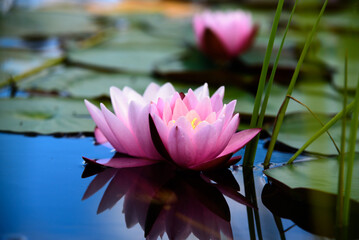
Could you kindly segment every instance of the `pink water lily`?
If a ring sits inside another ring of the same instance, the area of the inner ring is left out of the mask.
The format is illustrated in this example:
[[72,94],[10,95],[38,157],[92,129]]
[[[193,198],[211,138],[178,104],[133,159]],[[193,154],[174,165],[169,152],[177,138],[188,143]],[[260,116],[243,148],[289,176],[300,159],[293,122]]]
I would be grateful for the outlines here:
[[110,144],[117,152],[123,154],[109,159],[97,160],[97,164],[113,167],[134,167],[143,166],[166,160],[180,168],[195,170],[206,170],[218,167],[225,167],[237,162],[240,158],[231,158],[233,154],[240,149],[259,133],[260,129],[249,129],[236,133],[239,122],[239,114],[232,115],[237,101],[233,101],[228,104],[223,105],[224,87],[220,88],[210,97],[207,83],[193,91],[190,89],[186,94],[176,92],[173,86],[169,83],[162,86],[152,83],[146,89],[142,96],[132,89],[126,87],[122,90],[111,86],[110,93],[114,114],[102,104],[100,109],[85,99],[85,104],[97,127],[94,132],[97,142]]
[[171,99],[173,95],[178,94],[170,83],[160,86],[152,82],[146,89],[143,96],[127,86],[122,90],[115,87],[110,88],[111,101],[115,114],[110,111],[101,103],[101,110],[85,99],[86,106],[93,119],[96,124],[95,134],[96,140],[100,143],[104,143],[109,142],[117,152],[126,154],[132,156],[157,160],[161,160],[162,158],[155,148],[152,141],[149,128],[148,117],[150,113],[150,106],[151,102],[157,102],[157,98],[166,99]]
[[[156,131],[151,132],[157,149],[163,157],[171,161],[181,168],[196,170],[206,170],[230,165],[238,161],[238,158],[231,159],[233,153],[244,147],[247,143],[259,133],[261,129],[250,129],[242,131],[236,133],[239,122],[239,114],[233,115],[236,103],[235,100],[227,104],[223,105],[224,86],[220,88],[209,98],[207,83],[203,87],[195,92],[190,89],[185,96],[173,98],[174,104],[164,101],[160,98],[156,104],[152,102],[151,119]],[[160,143],[156,137],[157,133],[160,139]]]
[[193,26],[199,49],[209,56],[216,59],[230,59],[245,51],[252,43],[257,30],[257,26],[253,24],[251,14],[238,10],[237,11],[219,12],[221,11],[216,12],[206,11],[202,13],[195,15],[193,19]]

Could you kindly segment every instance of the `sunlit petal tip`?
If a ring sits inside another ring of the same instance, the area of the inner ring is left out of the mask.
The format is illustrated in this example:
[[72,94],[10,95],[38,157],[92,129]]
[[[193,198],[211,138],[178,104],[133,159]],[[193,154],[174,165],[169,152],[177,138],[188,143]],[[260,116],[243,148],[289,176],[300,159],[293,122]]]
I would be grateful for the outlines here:
[[225,88],[226,87],[222,86],[221,87],[217,89],[215,93],[214,93],[212,97],[216,95],[218,95],[222,98],[220,99],[223,99],[225,90]]
[[121,93],[121,91],[118,87],[114,86],[111,86],[110,89],[110,94],[113,93],[120,91]]
[[230,140],[228,144],[221,154],[219,156],[227,155],[227,154],[236,152],[242,148],[258,134],[261,130],[260,128],[252,128],[254,129],[249,129],[238,132],[233,135]]
[[90,111],[91,108],[91,110],[94,109],[98,109],[96,106],[86,99],[84,99],[84,102],[88,110]]

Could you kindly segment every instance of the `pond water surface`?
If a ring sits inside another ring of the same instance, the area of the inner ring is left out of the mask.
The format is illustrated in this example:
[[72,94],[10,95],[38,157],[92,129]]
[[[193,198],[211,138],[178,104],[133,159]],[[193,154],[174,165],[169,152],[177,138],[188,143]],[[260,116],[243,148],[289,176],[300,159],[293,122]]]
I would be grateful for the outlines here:
[[[243,170],[240,165],[231,170],[218,173],[194,174],[173,171],[164,166],[156,166],[133,169],[103,169],[90,166],[85,167],[82,156],[94,158],[112,157],[113,153],[106,147],[93,145],[93,137],[59,138],[51,136],[40,136],[34,137],[15,134],[0,133],[2,167],[0,171],[2,197],[0,201],[1,222],[0,234],[3,239],[144,239],[145,232],[150,239],[161,236],[165,239],[171,238],[206,239],[252,239],[323,239],[302,229],[290,220],[274,216],[262,202],[261,197],[266,181],[259,164],[243,178]],[[291,154],[276,151],[274,157],[276,164],[286,161]],[[262,161],[265,153],[264,144],[265,140],[260,140],[256,162]],[[259,206],[257,211],[255,205]]]

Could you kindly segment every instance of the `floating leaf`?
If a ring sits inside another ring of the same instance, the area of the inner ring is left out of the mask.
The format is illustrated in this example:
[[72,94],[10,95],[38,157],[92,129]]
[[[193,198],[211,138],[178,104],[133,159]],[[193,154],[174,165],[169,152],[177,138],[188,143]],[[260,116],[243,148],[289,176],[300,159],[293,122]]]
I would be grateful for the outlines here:
[[0,131],[41,133],[39,134],[63,133],[88,132],[93,131],[95,126],[93,121],[88,113],[86,108],[82,100],[67,99],[61,98],[29,98],[25,99],[21,98],[11,99],[0,99],[0,114],[2,118],[0,122]]
[[49,56],[39,55],[29,51],[15,51],[0,49],[0,84],[2,84],[10,78],[10,76],[14,76],[22,74],[35,68],[40,66],[45,63],[49,59],[55,56]]
[[[295,114],[289,115],[285,118],[278,137],[278,140],[294,148],[299,148],[316,132],[322,127],[318,121],[309,113],[303,114]],[[305,151],[321,154],[327,155],[338,154],[338,153],[331,140],[326,133],[320,137],[310,145],[308,147]],[[339,144],[341,137],[341,121],[338,121],[329,131],[336,143]],[[323,123],[327,122],[331,119],[330,116],[320,115],[319,117]],[[357,148],[358,150],[359,142],[356,142]],[[348,125],[347,129],[349,129],[349,122]],[[359,132],[359,128],[357,131]]]
[[[316,113],[329,114],[335,114],[342,110],[342,95],[337,91],[328,83],[319,79],[306,78],[305,81],[299,82],[296,86],[293,92],[292,96],[303,103],[307,105],[312,111]],[[286,87],[274,83],[269,100],[269,106],[267,107],[267,111],[272,112],[278,111],[282,103],[286,93]],[[299,112],[308,112],[305,108],[299,104],[294,102],[295,101],[290,101],[287,111],[287,114]]]
[[[339,167],[337,159],[318,159],[320,160],[315,160],[297,163],[274,168],[263,171],[269,178],[286,186],[293,189],[304,188],[321,191],[326,193],[337,194],[338,189],[338,185],[337,181],[338,177],[338,171]],[[352,186],[351,198],[359,203],[359,175],[353,175]],[[356,160],[354,166],[354,172],[357,172],[359,169],[359,163],[358,159],[359,155],[357,155]]]
[[167,61],[170,59],[175,57],[182,52],[183,48],[175,41],[152,37],[142,32],[134,31],[125,31],[114,36],[114,38],[109,41],[90,49],[76,50],[69,51],[69,61],[73,63],[82,64],[101,67],[110,69],[131,71],[136,72],[150,72],[154,69],[156,65],[162,61]]
[[359,63],[359,38],[358,34],[353,34],[341,35],[337,34],[321,33],[319,36],[321,40],[321,43],[316,50],[317,57],[323,61],[326,64],[336,70],[333,75],[333,82],[336,87],[343,89],[344,85],[344,60],[345,52],[348,51],[348,89],[353,91],[355,90],[358,77],[359,73],[358,67]]
[[81,34],[92,33],[99,29],[94,23],[90,15],[85,13],[56,12],[36,11],[16,11],[0,16],[0,36],[13,37],[44,37],[66,35],[77,35]]
[[62,66],[52,68],[33,77],[24,80],[19,83],[19,88],[23,90],[53,92],[63,93],[68,94],[73,97],[82,98],[94,98],[104,96],[109,96],[109,89],[112,85],[122,89],[126,86],[128,86],[134,89],[138,92],[143,93],[145,89],[151,82],[155,82],[161,85],[165,82],[163,81],[157,80],[148,76],[142,75],[111,73],[104,73],[78,68],[70,67],[66,68]]

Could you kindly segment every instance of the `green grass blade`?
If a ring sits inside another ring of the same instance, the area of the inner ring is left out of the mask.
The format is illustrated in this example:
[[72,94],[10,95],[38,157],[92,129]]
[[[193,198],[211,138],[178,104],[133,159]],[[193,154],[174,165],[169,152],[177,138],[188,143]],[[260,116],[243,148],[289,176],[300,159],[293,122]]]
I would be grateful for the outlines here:
[[[315,23],[306,41],[300,57],[288,88],[287,93],[286,95],[291,95],[298,77],[301,66],[308,51],[310,45],[312,41],[313,37],[316,32],[321,18],[324,12],[328,2],[328,0],[326,0],[323,5],[323,6]],[[274,146],[278,136],[281,125],[282,125],[285,114],[289,101],[289,100],[286,96],[285,98],[282,105],[282,106],[279,111],[275,122],[271,140],[269,144],[268,150],[264,161],[264,166],[265,168],[269,166],[270,161],[272,153],[274,149]]]
[[261,110],[258,122],[257,127],[262,127],[263,122],[264,120],[266,109],[268,102],[271,90],[275,75],[278,64],[283,46],[288,32],[291,21],[295,11],[298,0],[296,0],[293,7],[289,18],[284,32],[283,38],[282,38],[278,53],[277,54],[272,70],[269,80],[267,84],[267,88],[266,90],[264,99],[262,103]]
[[324,133],[331,127],[342,117],[343,117],[345,111],[347,113],[353,109],[355,105],[355,101],[354,101],[352,102],[345,107],[347,108],[344,109],[336,115],[328,122],[318,131],[298,150],[297,151],[289,160],[287,163],[287,164],[291,164],[307,147]]
[[[285,29],[279,49],[275,60],[267,86],[264,99],[262,103],[261,110],[258,121],[256,127],[261,128],[263,124],[266,109],[270,94],[272,85],[274,80],[275,74],[277,68],[281,53],[291,21],[295,11],[297,3],[298,0],[296,0],[291,13]],[[246,162],[247,166],[252,166],[254,161],[255,155],[255,151],[256,151],[259,139],[259,134],[246,146],[247,151],[249,151],[250,155],[248,162]],[[245,158],[246,160],[246,155]]]
[[358,80],[357,86],[356,90],[354,112],[352,116],[351,124],[350,128],[350,132],[348,148],[347,158],[347,165],[346,180],[344,197],[343,208],[343,227],[347,227],[349,223],[350,207],[350,197],[351,193],[352,179],[354,164],[355,153],[355,149],[357,134],[358,125],[359,109],[359,78]]
[[345,107],[347,104],[347,83],[348,61],[348,56],[347,52],[346,52],[344,64],[344,90],[343,111],[344,109],[342,120],[341,144],[341,153],[338,158],[339,162],[338,184],[338,194],[336,210],[336,226],[339,231],[339,233],[342,228],[343,222],[343,208],[344,186],[344,178],[345,156],[345,150],[346,128],[346,116]]
[[[256,95],[255,102],[251,119],[250,124],[250,128],[253,128],[257,126],[258,118],[259,111],[261,103],[267,75],[270,59],[274,43],[275,37],[279,22],[282,9],[285,0],[279,0],[278,2],[276,11],[271,31],[266,51],[261,72],[260,78]],[[246,148],[245,154],[243,162],[245,166],[252,166],[254,160],[257,143]],[[258,143],[258,137],[257,140]]]

